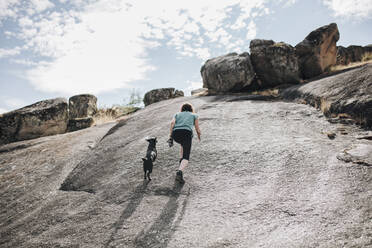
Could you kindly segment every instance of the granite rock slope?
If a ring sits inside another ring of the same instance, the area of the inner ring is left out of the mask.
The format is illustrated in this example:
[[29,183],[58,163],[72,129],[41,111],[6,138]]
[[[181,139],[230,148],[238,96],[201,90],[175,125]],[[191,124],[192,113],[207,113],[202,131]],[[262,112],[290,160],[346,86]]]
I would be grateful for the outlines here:
[[295,86],[287,89],[282,92],[282,97],[291,101],[296,100],[296,101],[310,104],[322,110],[327,116],[332,117],[350,118],[354,120],[354,122],[368,128],[372,128],[372,64],[370,63],[354,69],[318,80],[313,81],[306,84]]
[[[370,245],[371,221],[371,167],[361,163],[340,161],[337,156],[345,150],[352,155],[357,155],[356,147],[362,147],[367,152],[371,141],[359,137],[369,135],[357,127],[329,123],[321,112],[310,106],[293,103],[249,100],[240,96],[226,95],[216,97],[212,96],[177,98],[155,103],[121,121],[114,126],[99,126],[71,133],[11,144],[0,147],[0,247],[174,247],[331,247],[335,246],[364,247]],[[202,138],[200,143],[194,138],[189,167],[185,172],[186,184],[180,185],[174,180],[179,158],[179,146],[168,147],[169,124],[173,115],[185,101],[192,102],[199,116]],[[158,140],[158,157],[154,166],[151,182],[143,181],[142,160],[147,148],[145,136],[156,136]],[[334,131],[336,137],[330,141],[327,134]]]

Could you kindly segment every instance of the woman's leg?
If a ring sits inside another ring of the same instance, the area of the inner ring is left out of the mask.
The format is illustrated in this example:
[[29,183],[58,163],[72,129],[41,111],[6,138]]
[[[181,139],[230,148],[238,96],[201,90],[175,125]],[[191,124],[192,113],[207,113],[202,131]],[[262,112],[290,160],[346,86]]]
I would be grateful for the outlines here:
[[187,167],[189,161],[185,159],[182,159],[181,164],[180,162],[179,170],[182,171]]
[[182,149],[183,153],[182,154],[182,159],[179,168],[179,170],[183,171],[187,166],[189,161],[190,151],[191,153],[191,147],[192,139],[191,134],[186,136],[184,141],[182,145]]
[[181,147],[180,148],[180,157],[179,164],[181,163],[183,155],[183,137],[184,139],[183,131],[181,130],[175,130],[174,132],[173,130],[172,137],[176,143],[179,143]]
[[181,158],[179,164],[179,170],[183,171],[187,165],[188,164],[188,160],[186,160],[182,157],[184,157],[183,151],[183,148],[181,144]]
[[180,164],[183,158],[183,148],[181,144],[180,153],[180,157],[181,157],[180,162]]

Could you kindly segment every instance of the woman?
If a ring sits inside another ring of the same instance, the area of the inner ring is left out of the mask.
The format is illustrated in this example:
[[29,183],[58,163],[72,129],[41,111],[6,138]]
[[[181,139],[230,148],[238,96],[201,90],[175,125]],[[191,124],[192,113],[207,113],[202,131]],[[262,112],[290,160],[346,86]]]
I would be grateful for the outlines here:
[[171,123],[170,134],[170,141],[172,139],[181,145],[181,156],[180,162],[179,169],[176,174],[176,180],[181,183],[185,182],[183,178],[183,172],[188,164],[190,155],[193,133],[193,128],[194,126],[199,140],[200,141],[201,132],[199,127],[198,116],[194,112],[192,105],[188,103],[184,103],[181,108],[181,112],[178,112],[174,117]]

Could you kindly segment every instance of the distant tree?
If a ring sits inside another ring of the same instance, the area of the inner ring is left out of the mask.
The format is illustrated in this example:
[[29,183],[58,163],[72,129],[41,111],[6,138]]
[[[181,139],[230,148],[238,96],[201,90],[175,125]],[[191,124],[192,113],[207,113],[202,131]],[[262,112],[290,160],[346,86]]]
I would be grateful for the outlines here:
[[143,98],[138,90],[134,89],[132,89],[132,92],[131,92],[128,100],[124,98],[125,106],[132,107],[140,107],[143,103]]

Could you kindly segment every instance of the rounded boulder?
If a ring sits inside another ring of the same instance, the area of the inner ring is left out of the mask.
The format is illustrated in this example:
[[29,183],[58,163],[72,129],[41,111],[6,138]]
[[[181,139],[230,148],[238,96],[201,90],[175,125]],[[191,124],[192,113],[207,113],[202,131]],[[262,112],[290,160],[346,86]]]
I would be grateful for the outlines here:
[[155,89],[148,92],[144,95],[144,97],[143,101],[145,106],[147,106],[153,103],[155,103],[161,101],[178,97],[182,97],[184,96],[184,92],[179,90],[177,90],[174,88],[162,88],[158,89]]
[[201,69],[201,74],[203,81],[203,88],[208,88],[208,93],[216,93],[237,92],[245,88],[250,86],[255,76],[255,72],[251,63],[250,55],[247,53],[238,54],[236,53],[232,53],[225,55],[207,60]]
[[274,87],[278,85],[285,84],[291,84],[301,82],[300,73],[298,59],[296,55],[295,50],[291,45],[282,42],[276,43],[271,40],[256,40],[251,40],[250,46],[251,54],[251,58],[252,64],[254,68],[262,88]]
[[336,23],[331,23],[331,24],[323,26],[311,32],[302,42],[298,43],[295,47],[298,58],[299,56],[300,68],[303,78],[311,78],[319,75],[326,71],[327,69],[336,64],[337,56],[337,48],[336,44],[339,39],[339,33],[338,28]]

